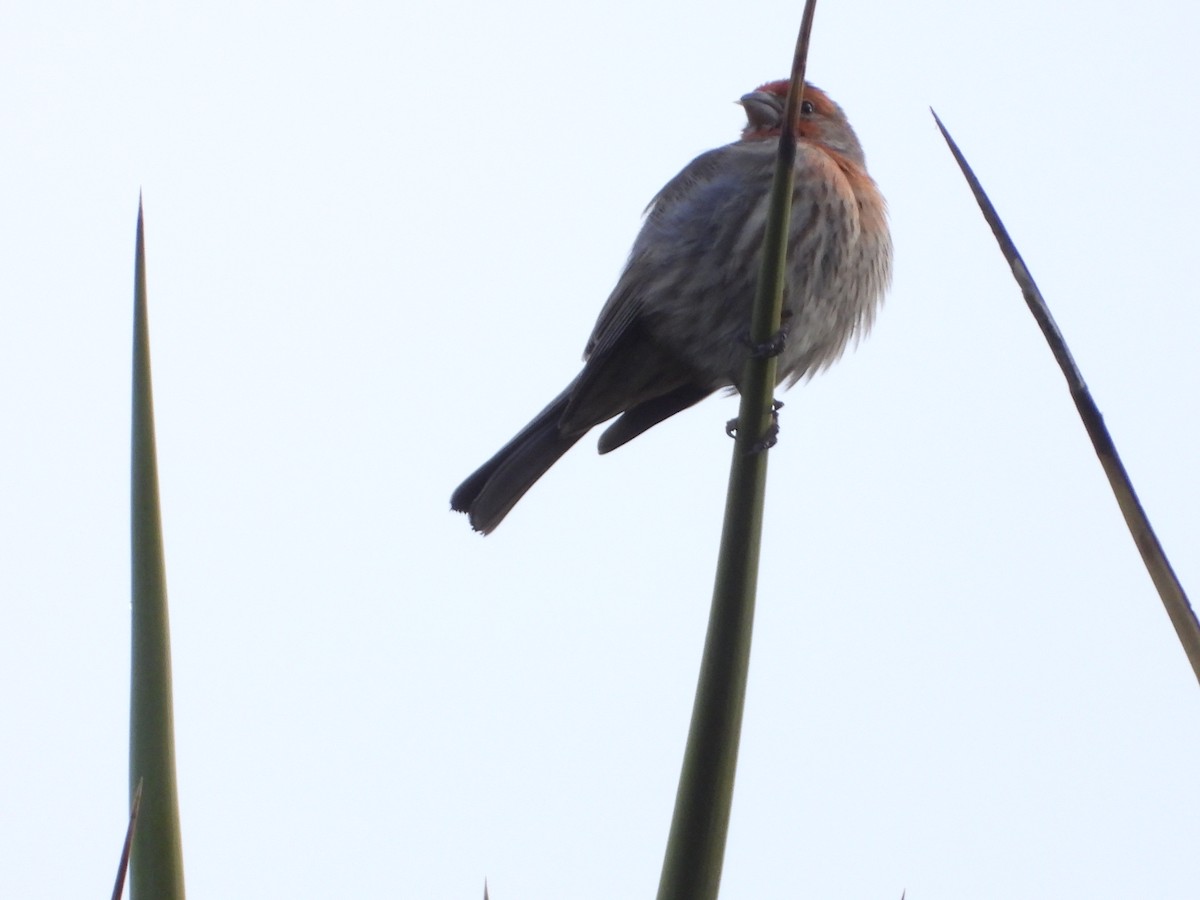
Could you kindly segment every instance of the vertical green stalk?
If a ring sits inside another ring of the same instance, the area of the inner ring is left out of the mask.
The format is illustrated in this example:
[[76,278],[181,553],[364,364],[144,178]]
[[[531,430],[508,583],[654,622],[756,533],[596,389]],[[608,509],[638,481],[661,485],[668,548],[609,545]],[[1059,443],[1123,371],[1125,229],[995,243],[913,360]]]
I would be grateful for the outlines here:
[[147,299],[142,206],[139,199],[135,261],[132,432],[131,527],[132,535],[132,596],[130,778],[131,797],[143,785],[139,815],[130,862],[130,887],[133,900],[182,900],[185,895],[175,767],[169,625],[158,484],[147,316]]
[[[767,455],[761,444],[772,424],[777,359],[752,356],[747,362],[740,388],[741,398],[725,516],[708,630],[671,828],[658,893],[658,900],[714,900],[718,896],[732,799],[749,664],[765,494]],[[792,70],[792,79],[780,142],[760,274],[750,328],[751,342],[764,345],[780,328],[796,147],[794,129],[804,83],[804,67],[816,0],[807,0]]]

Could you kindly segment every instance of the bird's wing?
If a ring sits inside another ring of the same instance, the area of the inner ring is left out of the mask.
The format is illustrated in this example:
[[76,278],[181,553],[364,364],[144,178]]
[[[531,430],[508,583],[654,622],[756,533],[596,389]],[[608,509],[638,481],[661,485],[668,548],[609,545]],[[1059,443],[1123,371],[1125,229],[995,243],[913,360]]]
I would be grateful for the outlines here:
[[566,434],[584,431],[642,403],[673,391],[694,380],[694,373],[682,362],[648,333],[642,320],[633,318],[616,338],[591,354],[572,388],[570,399],[559,425],[561,431]]
[[664,186],[648,207],[644,223],[617,284],[602,310],[585,351],[586,362],[563,420],[563,428],[589,427],[632,408],[693,384],[698,399],[711,391],[710,379],[697,372],[668,344],[663,342],[655,323],[663,310],[673,305],[689,303],[693,298],[677,295],[696,263],[709,253],[726,253],[731,221],[744,222],[750,206],[760,201],[763,165],[770,166],[772,150],[762,142],[731,144],[700,155]]
[[695,159],[666,184],[651,201],[645,212],[645,221],[618,282],[600,313],[584,352],[585,360],[617,343],[625,331],[638,317],[644,307],[647,291],[653,289],[653,280],[644,259],[652,234],[656,234],[659,225],[683,204],[694,203],[697,189],[719,177],[725,167],[725,157],[741,145],[734,144],[708,151]]

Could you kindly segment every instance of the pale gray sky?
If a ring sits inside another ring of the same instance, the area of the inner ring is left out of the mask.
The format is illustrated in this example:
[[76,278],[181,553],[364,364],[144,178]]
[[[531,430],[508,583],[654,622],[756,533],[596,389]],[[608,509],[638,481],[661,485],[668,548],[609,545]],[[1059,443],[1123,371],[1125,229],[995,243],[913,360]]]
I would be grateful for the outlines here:
[[[494,900],[651,897],[657,885],[708,608],[736,402],[711,399],[603,459],[587,439],[537,485],[495,535],[482,540],[447,509],[449,492],[569,380],[652,194],[696,154],[737,137],[740,94],[788,71],[801,5],[632,2],[582,5],[508,4],[19,4],[8,11],[0,39],[0,113],[8,133],[0,175],[4,327],[0,329],[0,415],[8,434],[0,470],[0,678],[7,735],[0,750],[0,895],[27,899],[101,895],[111,883],[125,818],[128,672],[128,412],[134,222],[139,188],[145,191],[154,372],[172,620],[183,833],[190,896],[476,898],[487,875]],[[935,106],[981,176],[1057,314],[1182,580],[1200,591],[1196,262],[1200,189],[1195,5],[1149,2],[1133,18],[1117,3],[822,2],[809,75],[846,108],[892,211],[896,279],[873,335],[829,373],[786,394],[781,444],[772,452],[759,613],[723,897],[1194,898],[1200,852],[1200,693],[1129,537],[1056,368],[927,112]]]

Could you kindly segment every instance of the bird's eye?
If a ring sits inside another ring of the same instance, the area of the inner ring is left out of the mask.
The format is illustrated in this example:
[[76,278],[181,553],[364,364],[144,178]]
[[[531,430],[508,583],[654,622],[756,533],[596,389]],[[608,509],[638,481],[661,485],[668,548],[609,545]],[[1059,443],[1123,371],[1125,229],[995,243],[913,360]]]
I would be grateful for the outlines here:
[[812,101],[804,100],[801,105],[800,111],[802,115],[811,115],[816,111]]

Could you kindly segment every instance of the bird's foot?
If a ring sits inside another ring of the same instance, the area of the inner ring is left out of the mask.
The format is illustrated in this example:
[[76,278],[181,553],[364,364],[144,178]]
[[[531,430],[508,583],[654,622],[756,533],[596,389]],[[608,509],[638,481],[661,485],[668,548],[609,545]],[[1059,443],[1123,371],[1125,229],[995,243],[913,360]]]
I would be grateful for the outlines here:
[[779,330],[765,341],[760,343],[754,341],[748,334],[743,337],[743,341],[750,349],[753,357],[763,359],[779,356],[784,350],[789,332],[791,315],[790,310],[784,310]]
[[[778,412],[784,405],[782,401],[772,399],[771,412],[771,420],[763,436],[751,446],[747,452],[753,454],[764,452],[777,444],[780,429]],[[737,418],[726,421],[726,433],[729,437],[737,439]]]

